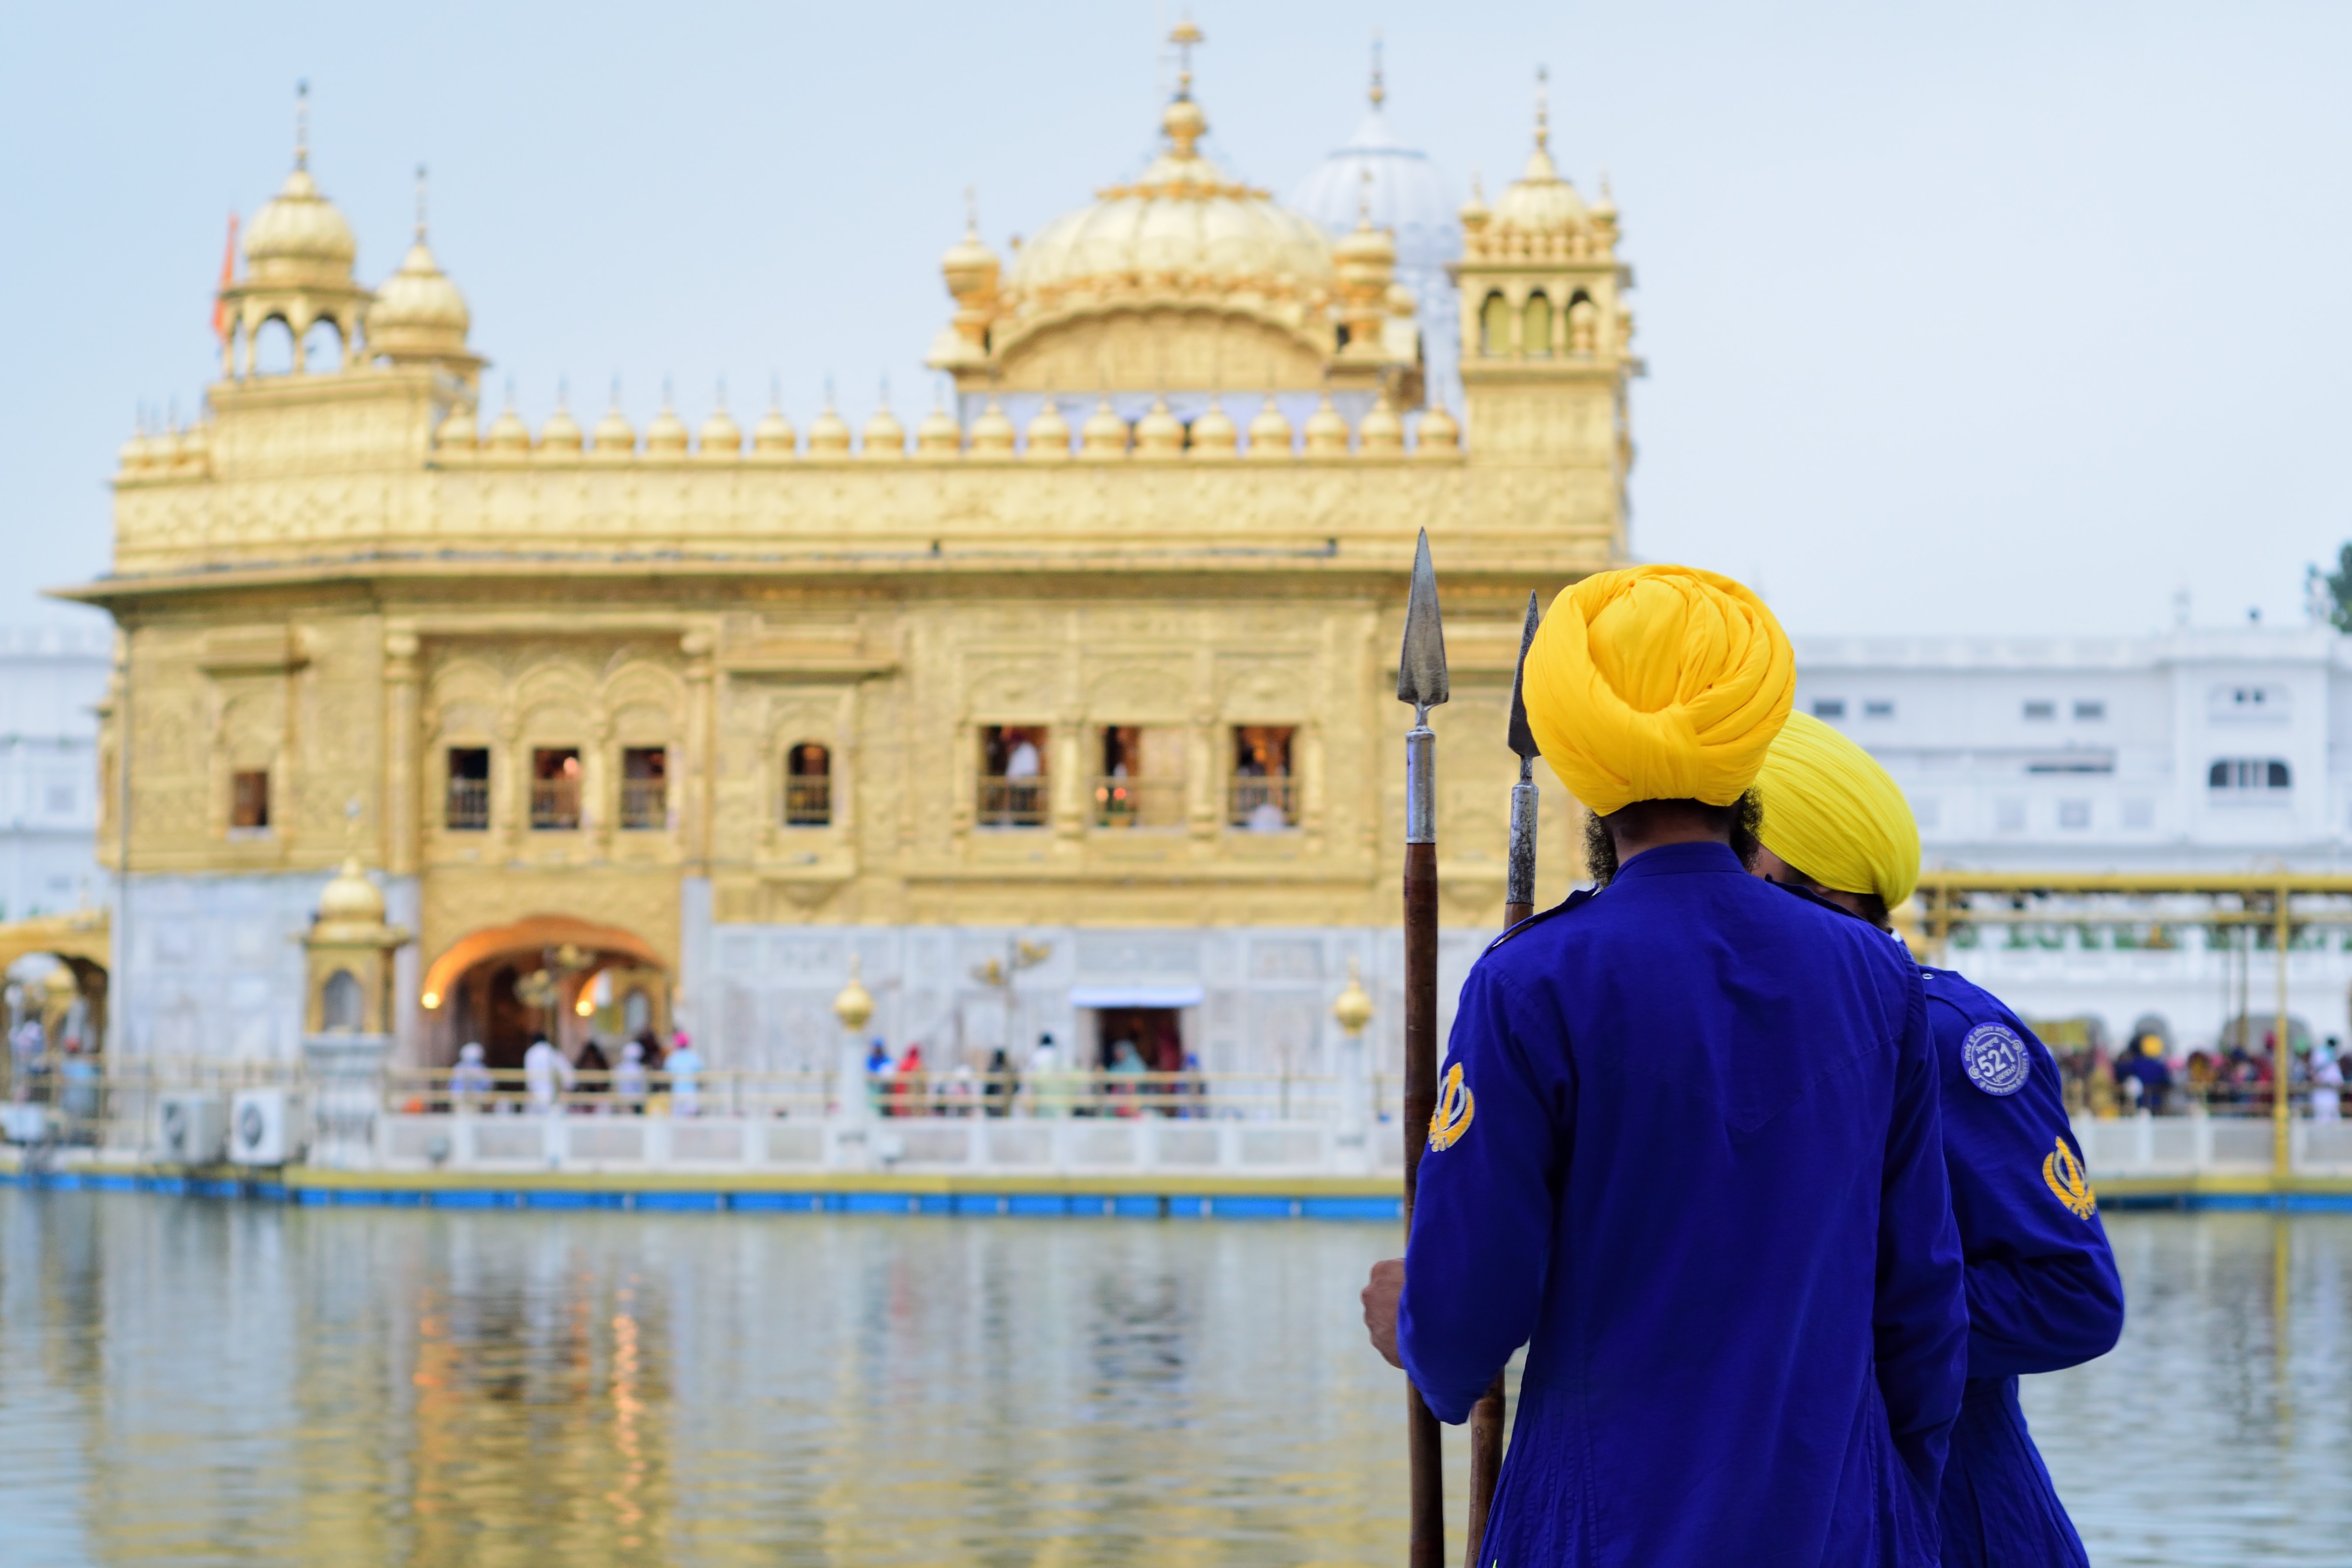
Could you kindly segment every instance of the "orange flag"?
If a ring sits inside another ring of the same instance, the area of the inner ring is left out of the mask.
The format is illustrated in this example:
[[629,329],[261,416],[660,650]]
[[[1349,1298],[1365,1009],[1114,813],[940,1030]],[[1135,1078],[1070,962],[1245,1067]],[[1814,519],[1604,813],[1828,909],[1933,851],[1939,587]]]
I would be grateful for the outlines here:
[[228,218],[227,239],[212,318],[212,327],[216,338],[226,341],[229,334],[230,323],[227,303],[223,296],[234,285],[236,246],[238,223],[237,216],[233,211]]

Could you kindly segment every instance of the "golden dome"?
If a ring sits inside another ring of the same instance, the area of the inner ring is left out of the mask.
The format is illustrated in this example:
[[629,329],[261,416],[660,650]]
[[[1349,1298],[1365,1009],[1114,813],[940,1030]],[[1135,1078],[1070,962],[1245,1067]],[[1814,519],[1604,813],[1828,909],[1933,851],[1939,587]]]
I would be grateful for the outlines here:
[[753,450],[755,458],[764,461],[788,461],[797,454],[797,434],[779,407],[772,405],[756,424],[753,434]]
[[716,409],[706,421],[698,435],[698,455],[706,460],[732,462],[740,459],[743,432],[722,406]]
[[513,455],[528,455],[531,444],[530,432],[513,406],[509,394],[509,402],[489,427],[485,445],[490,453]]
[[624,461],[635,455],[636,441],[635,431],[619,407],[616,383],[614,400],[593,430],[593,455],[601,461]]
[[560,402],[558,406],[544,423],[538,443],[538,455],[541,461],[576,461],[581,455],[583,444],[582,428]]
[[1470,195],[1458,211],[1459,221],[1465,231],[1475,232],[1483,228],[1493,215],[1484,198],[1480,182],[1475,174],[1472,181]]
[[349,224],[333,204],[321,196],[307,169],[307,157],[298,153],[298,162],[275,197],[259,208],[247,230],[244,245],[248,283],[268,284],[319,280],[348,283],[356,255],[356,239]]
[[972,456],[1006,457],[1014,452],[1016,433],[1013,423],[1004,413],[995,398],[992,396],[982,413],[976,419],[970,432],[970,452]]
[[813,424],[809,434],[808,455],[812,460],[830,460],[846,457],[850,452],[852,434],[846,423],[840,417],[829,394],[825,406]]
[[975,223],[942,257],[941,267],[950,295],[961,303],[984,301],[994,294],[1002,265],[995,254],[981,240]]
[[647,458],[676,459],[687,455],[689,444],[689,433],[666,396],[663,407],[647,427],[645,450]]
[[1135,450],[1138,455],[1164,458],[1181,455],[1184,445],[1184,427],[1169,410],[1163,399],[1155,399],[1152,408],[1134,425]]
[[1359,425],[1360,452],[1364,455],[1393,456],[1402,455],[1404,448],[1402,422],[1383,392]]
[[319,924],[380,925],[383,920],[386,906],[382,892],[367,878],[356,855],[345,859],[337,875],[325,885],[320,896],[317,915]]
[[1053,400],[1048,397],[1027,426],[1024,456],[1030,461],[1058,462],[1070,460],[1070,428]]
[[1292,428],[1270,392],[1262,409],[1252,420],[1248,428],[1249,444],[1247,456],[1262,460],[1281,459],[1292,456]]
[[906,431],[886,402],[869,420],[861,434],[860,455],[864,460],[887,462],[903,460],[906,455]]
[[1307,455],[1317,456],[1344,455],[1349,450],[1349,430],[1345,420],[1335,409],[1327,392],[1305,425],[1305,446]]
[[479,440],[475,410],[465,407],[454,407],[436,430],[436,442],[438,446],[451,450],[470,451],[478,446]]
[[936,405],[919,424],[917,434],[917,456],[926,460],[950,460],[960,455],[962,448],[962,432],[944,406]]
[[1107,398],[1102,400],[1082,425],[1080,433],[1081,446],[1079,455],[1082,460],[1105,461],[1123,458],[1127,454],[1130,428],[1120,419]]
[[152,461],[150,442],[143,431],[134,430],[134,434],[123,444],[119,452],[119,466],[125,475],[143,473],[149,466]]
[[1539,73],[1534,145],[1521,178],[1507,188],[1496,204],[1491,227],[1501,233],[1555,234],[1583,227],[1588,218],[1585,204],[1570,184],[1559,176],[1549,154],[1548,105],[1543,75]]
[[1237,455],[1237,432],[1233,421],[1223,410],[1220,402],[1213,398],[1207,410],[1193,421],[1191,429],[1190,455],[1203,459],[1229,459]]
[[1442,403],[1428,410],[1419,421],[1414,455],[1418,457],[1452,457],[1459,455],[1459,426]]
[[370,350],[399,360],[467,356],[467,336],[470,324],[470,311],[453,282],[441,271],[420,234],[398,270],[378,288],[365,316]]

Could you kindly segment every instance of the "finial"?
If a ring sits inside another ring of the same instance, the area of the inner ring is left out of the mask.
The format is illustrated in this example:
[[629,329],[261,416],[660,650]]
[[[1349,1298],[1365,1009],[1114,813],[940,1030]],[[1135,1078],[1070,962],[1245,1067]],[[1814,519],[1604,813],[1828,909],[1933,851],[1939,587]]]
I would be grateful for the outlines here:
[[887,374],[884,371],[879,378],[879,401],[882,408],[887,409],[890,407],[890,392]]
[[1371,70],[1369,98],[1373,110],[1377,111],[1383,106],[1386,96],[1382,70],[1382,38],[1377,27],[1373,32],[1371,43]]
[[1373,175],[1371,166],[1367,162],[1360,171],[1358,215],[1360,228],[1370,227],[1370,209]]
[[671,412],[674,406],[673,387],[673,379],[667,373],[663,380],[663,411]]
[[427,228],[427,167],[420,162],[415,170],[415,241],[421,245],[425,242]]
[[771,392],[770,407],[772,412],[781,412],[781,377],[779,372],[771,371]]
[[964,193],[967,214],[967,233],[975,238],[978,235],[979,225],[975,187],[966,186]]
[[1547,151],[1549,139],[1548,67],[1538,66],[1537,72],[1537,93],[1535,142],[1538,151]]
[[829,371],[824,379],[825,407],[827,412],[835,410],[835,378]]
[[514,407],[516,397],[516,385],[514,376],[510,374],[506,377],[505,387],[505,400],[507,408],[511,411]]
[[1601,200],[1604,204],[1613,205],[1613,200],[1608,171],[1603,167],[1599,173],[1599,188]]
[[611,386],[611,409],[614,413],[620,412],[622,397],[622,378],[616,371],[612,380]]
[[1177,46],[1180,57],[1180,70],[1177,99],[1189,99],[1192,78],[1190,60],[1192,47],[1205,41],[1203,34],[1187,15],[1170,34],[1170,41]]
[[307,171],[308,143],[308,79],[298,80],[297,98],[295,165],[298,171]]
[[726,378],[722,375],[717,379],[716,391],[716,408],[722,412],[726,409],[728,402]]
[[568,411],[568,372],[559,376],[557,407],[559,411]]

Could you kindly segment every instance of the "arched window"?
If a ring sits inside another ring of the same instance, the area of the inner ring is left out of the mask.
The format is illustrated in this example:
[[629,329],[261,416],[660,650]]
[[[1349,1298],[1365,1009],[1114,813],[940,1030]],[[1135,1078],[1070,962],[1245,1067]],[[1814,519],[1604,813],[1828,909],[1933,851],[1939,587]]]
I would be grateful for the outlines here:
[[363,1010],[362,988],[356,977],[347,969],[337,969],[329,977],[321,989],[321,1030],[328,1032],[356,1032],[362,1028]]
[[1511,351],[1511,314],[1507,302],[1499,292],[1488,295],[1480,309],[1480,353],[1489,356],[1508,356]]
[[1522,333],[1522,352],[1528,357],[1549,357],[1552,352],[1553,309],[1548,296],[1538,291],[1530,295],[1525,306]]
[[281,317],[273,316],[261,323],[253,336],[253,367],[256,373],[262,375],[279,375],[290,373],[295,364],[295,342],[289,324]]
[[333,320],[322,318],[311,325],[303,339],[303,364],[307,373],[322,374],[333,373],[341,368],[343,344],[341,329]]
[[829,826],[832,820],[829,748],[816,742],[799,742],[788,748],[782,819],[786,826]]
[[2292,770],[2288,761],[2273,758],[2220,758],[2211,762],[2209,770],[2209,789],[2218,791],[2247,791],[2286,790],[2292,789]]

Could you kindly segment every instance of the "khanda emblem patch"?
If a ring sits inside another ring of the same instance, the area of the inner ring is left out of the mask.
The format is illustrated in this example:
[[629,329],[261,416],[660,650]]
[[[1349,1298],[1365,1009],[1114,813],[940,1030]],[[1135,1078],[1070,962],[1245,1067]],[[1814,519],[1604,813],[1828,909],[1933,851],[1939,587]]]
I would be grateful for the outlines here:
[[2051,1191],[2066,1208],[2079,1218],[2087,1220],[2096,1210],[2096,1199],[2080,1163],[2063,1138],[2060,1137],[2052,1155],[2045,1156],[2042,1168],[2043,1177]]
[[1439,1099],[1431,1121],[1427,1145],[1430,1152],[1440,1152],[1452,1146],[1463,1137],[1471,1124],[1475,1112],[1475,1098],[1464,1080],[1462,1065],[1458,1062],[1450,1067],[1443,1082]]

